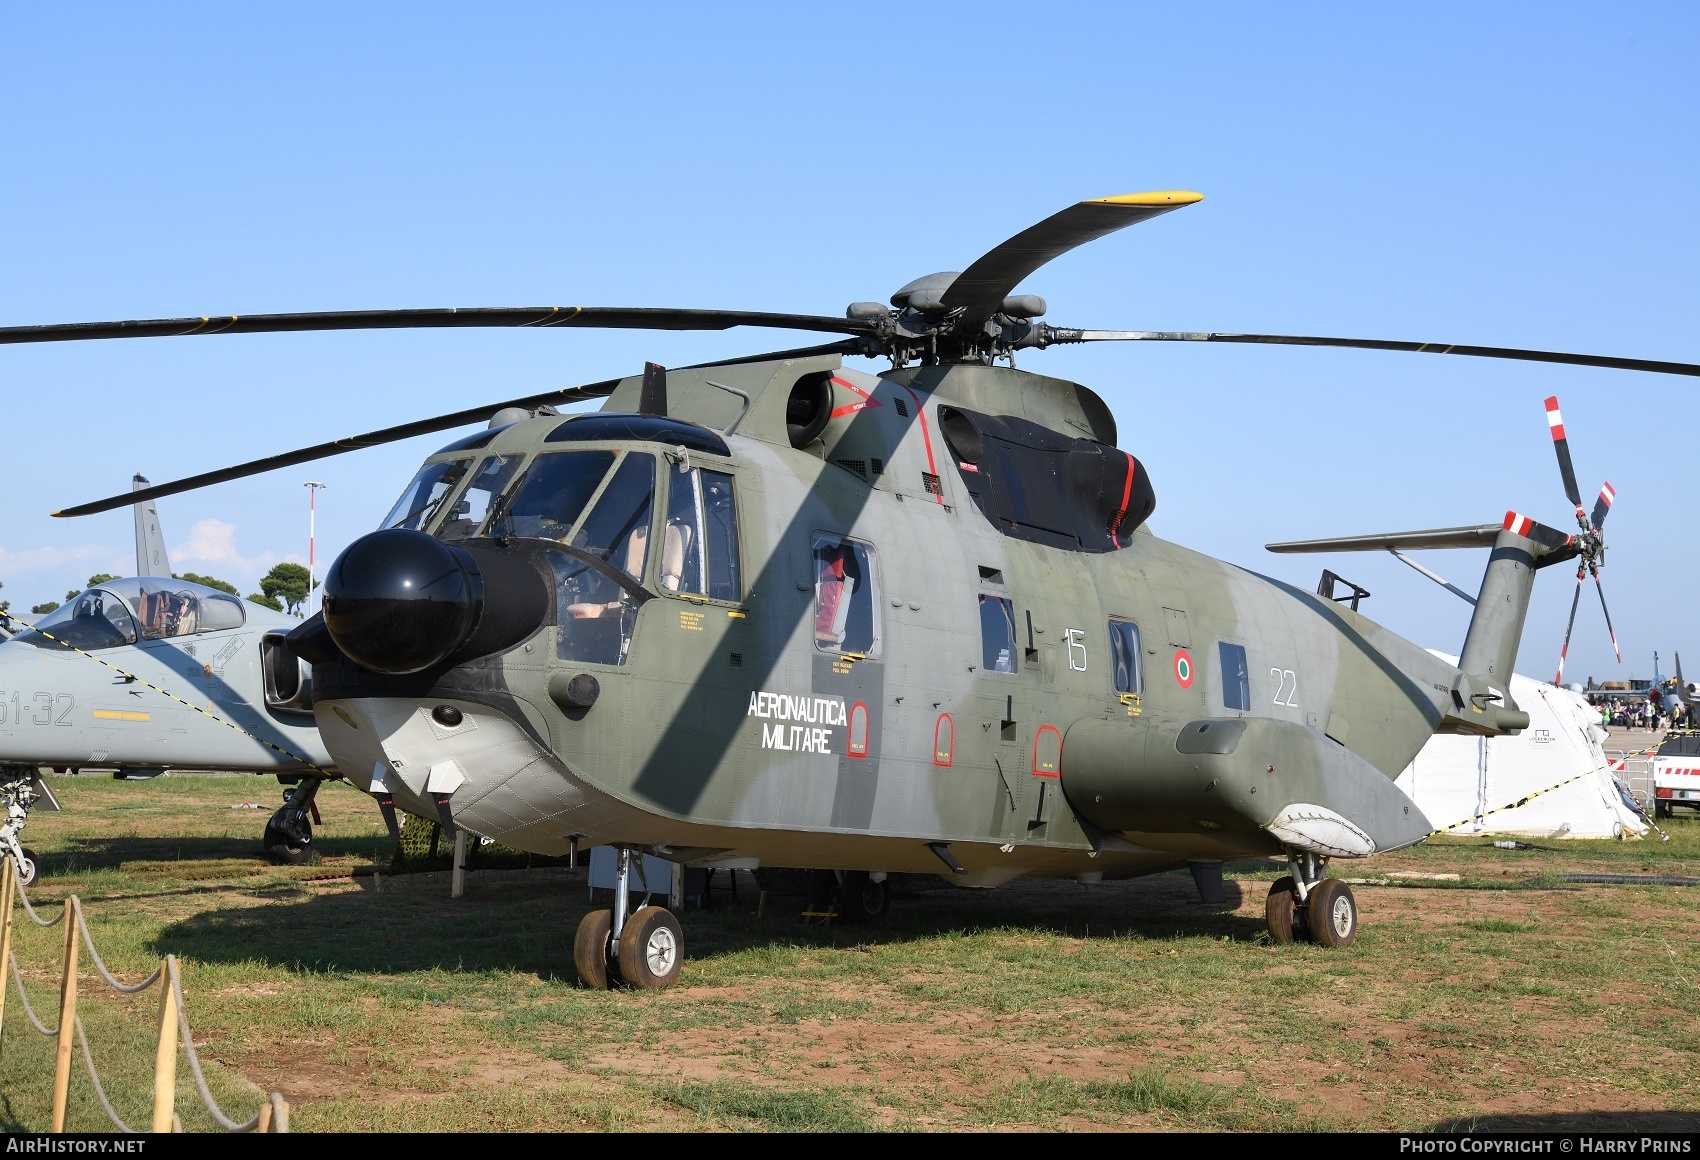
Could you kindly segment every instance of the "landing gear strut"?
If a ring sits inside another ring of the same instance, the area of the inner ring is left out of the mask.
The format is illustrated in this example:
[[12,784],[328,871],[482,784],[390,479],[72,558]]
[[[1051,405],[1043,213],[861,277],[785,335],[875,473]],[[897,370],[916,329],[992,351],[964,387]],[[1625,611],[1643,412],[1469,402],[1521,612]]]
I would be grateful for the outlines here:
[[1266,922],[1272,943],[1312,941],[1326,947],[1347,947],[1355,941],[1358,919],[1355,899],[1349,886],[1341,880],[1322,877],[1327,859],[1312,853],[1288,855],[1294,873],[1273,883],[1266,901]]
[[278,862],[293,864],[305,862],[311,854],[312,825],[320,820],[314,799],[324,779],[303,777],[294,788],[285,794],[284,803],[269,819],[264,830],[263,843],[267,854]]
[[606,989],[619,982],[638,989],[663,989],[676,982],[682,963],[682,930],[676,917],[664,906],[646,905],[628,915],[633,856],[628,848],[616,848],[615,897],[612,910],[593,910],[582,919],[574,941],[574,963],[583,985],[593,989]]
[[19,881],[25,887],[33,885],[39,873],[39,859],[33,850],[22,847],[19,841],[22,830],[27,823],[30,809],[38,803],[53,811],[61,807],[35,768],[24,766],[0,767],[0,808],[4,809],[4,821],[0,825],[0,856],[8,856],[14,859]]

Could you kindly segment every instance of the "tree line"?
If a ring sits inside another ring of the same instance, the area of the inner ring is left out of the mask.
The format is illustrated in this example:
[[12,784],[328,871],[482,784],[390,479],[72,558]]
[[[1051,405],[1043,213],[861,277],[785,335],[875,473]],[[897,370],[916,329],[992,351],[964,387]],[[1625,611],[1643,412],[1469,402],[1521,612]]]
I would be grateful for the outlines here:
[[[286,562],[275,565],[259,582],[259,591],[246,595],[248,601],[277,611],[299,616],[309,594],[309,571],[304,565]],[[189,572],[172,575],[175,578],[239,596],[239,589],[233,584],[212,576]],[[117,579],[114,574],[98,573],[91,576],[83,589],[74,589],[66,593],[64,601],[71,601],[83,591]],[[49,600],[30,607],[31,614],[47,615],[60,607],[61,602]],[[0,618],[5,618],[12,604],[9,600],[0,599]]]

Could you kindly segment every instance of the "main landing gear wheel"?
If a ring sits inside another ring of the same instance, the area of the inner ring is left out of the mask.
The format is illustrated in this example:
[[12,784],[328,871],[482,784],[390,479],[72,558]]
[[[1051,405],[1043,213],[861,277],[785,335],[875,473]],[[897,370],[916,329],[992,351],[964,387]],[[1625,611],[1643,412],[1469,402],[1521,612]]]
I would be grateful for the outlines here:
[[1325,947],[1348,947],[1354,942],[1359,918],[1351,888],[1346,883],[1337,879],[1323,879],[1312,885],[1307,902],[1309,925],[1314,941]]
[[302,778],[293,790],[286,793],[284,803],[268,820],[263,836],[263,846],[268,856],[281,863],[298,864],[308,861],[312,853],[313,821],[317,814],[315,799],[323,778]]
[[619,941],[618,959],[620,975],[628,985],[642,989],[664,989],[677,979],[682,963],[682,930],[675,916],[664,907],[651,905],[639,909],[625,923]]
[[1272,884],[1266,900],[1266,922],[1271,942],[1278,944],[1284,944],[1308,940],[1306,907],[1299,902],[1294,878],[1289,875],[1278,879]]
[[285,806],[275,813],[264,829],[263,843],[266,854],[276,861],[288,864],[300,864],[307,860],[311,852],[312,832],[310,823],[303,819],[298,825],[290,825],[288,821],[280,820],[290,807]]
[[877,921],[885,917],[889,909],[890,895],[888,883],[884,880],[874,881],[868,871],[850,871],[845,873],[839,888],[839,917],[847,924],[859,924]]
[[610,987],[609,953],[612,925],[612,910],[595,910],[586,914],[579,925],[574,942],[574,963],[582,985],[593,990],[606,990]]

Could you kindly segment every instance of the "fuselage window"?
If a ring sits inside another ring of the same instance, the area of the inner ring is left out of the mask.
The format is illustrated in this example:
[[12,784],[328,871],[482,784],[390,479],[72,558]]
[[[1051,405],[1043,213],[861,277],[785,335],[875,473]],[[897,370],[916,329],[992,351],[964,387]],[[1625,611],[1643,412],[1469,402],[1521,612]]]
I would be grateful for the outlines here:
[[1251,707],[1248,667],[1245,649],[1241,645],[1224,642],[1219,642],[1219,653],[1221,665],[1223,702],[1226,709],[1248,711]]
[[464,476],[471,463],[471,458],[424,464],[380,526],[385,529],[421,530],[432,519],[445,496],[451,492]]
[[500,508],[488,534],[501,533],[522,538],[539,538],[566,541],[616,459],[616,452],[588,450],[542,454],[536,457],[508,501]]
[[1142,695],[1143,689],[1140,635],[1138,625],[1131,621],[1112,619],[1108,622],[1115,692],[1119,695]]
[[1012,673],[1017,671],[1015,648],[1015,625],[1011,600],[993,595],[980,594],[978,599],[982,637],[983,667],[986,671]]
[[668,512],[661,558],[661,585],[668,590],[733,602],[742,600],[741,578],[733,479],[730,474],[694,468],[669,472]]
[[[558,617],[557,653],[561,660],[617,665],[625,662],[635,627],[637,607],[630,591],[604,572],[565,554],[549,553],[556,575]],[[645,568],[653,502],[655,462],[651,455],[627,452],[570,538],[571,545],[623,571],[634,582],[641,582]]]
[[816,595],[815,638],[817,648],[822,651],[877,656],[880,644],[879,599],[874,550],[868,545],[831,534],[816,533],[813,538],[813,565]]
[[491,455],[481,461],[435,534],[442,540],[456,540],[473,536],[485,521],[497,497],[502,493],[522,462],[522,455]]

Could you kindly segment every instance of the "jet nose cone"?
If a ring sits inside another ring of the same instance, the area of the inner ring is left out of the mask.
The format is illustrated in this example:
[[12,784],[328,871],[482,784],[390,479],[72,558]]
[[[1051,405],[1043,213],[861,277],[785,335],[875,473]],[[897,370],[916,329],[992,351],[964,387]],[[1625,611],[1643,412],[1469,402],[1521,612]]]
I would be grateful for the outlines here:
[[350,660],[372,671],[398,675],[419,672],[451,656],[473,633],[481,612],[483,583],[472,557],[418,531],[391,529],[368,534],[352,543],[334,562],[325,579],[322,604],[325,626],[336,645]]

